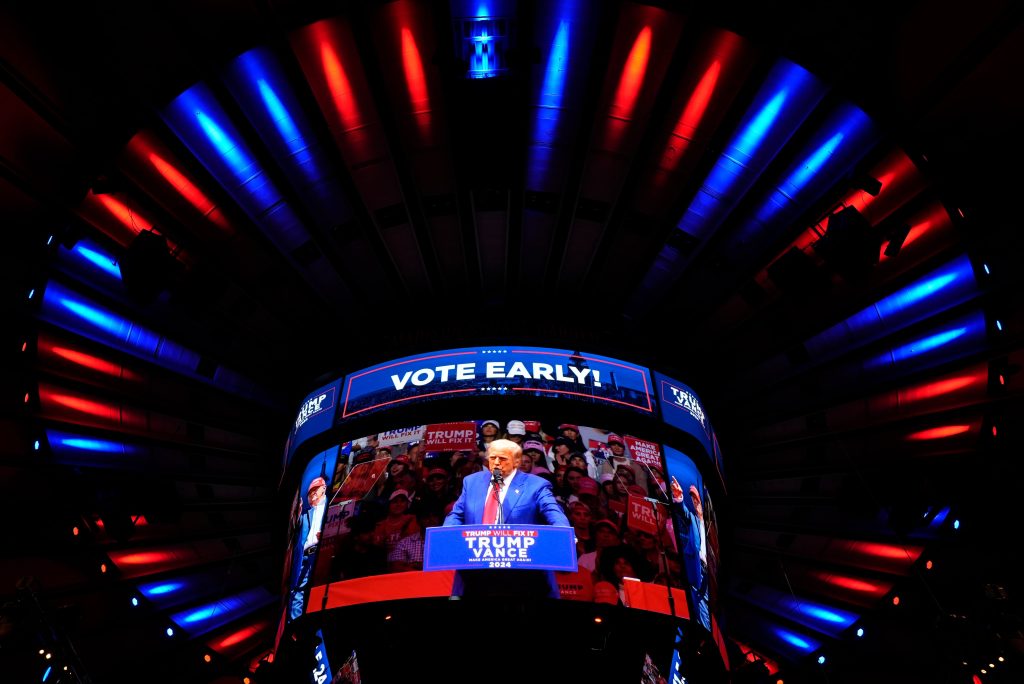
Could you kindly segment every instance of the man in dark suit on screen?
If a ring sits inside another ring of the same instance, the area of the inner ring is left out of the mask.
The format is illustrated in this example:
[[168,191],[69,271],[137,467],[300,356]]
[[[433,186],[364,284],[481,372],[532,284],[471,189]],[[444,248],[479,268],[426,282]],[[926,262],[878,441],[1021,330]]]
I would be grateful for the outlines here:
[[[499,439],[491,442],[487,452],[487,469],[470,475],[464,479],[462,492],[444,522],[444,526],[461,525],[490,524],[572,526],[553,494],[551,486],[547,480],[518,470],[522,455],[522,447],[510,440]],[[559,589],[553,573],[549,571],[525,570],[487,570],[457,571],[452,592],[453,596],[535,596],[559,598]]]

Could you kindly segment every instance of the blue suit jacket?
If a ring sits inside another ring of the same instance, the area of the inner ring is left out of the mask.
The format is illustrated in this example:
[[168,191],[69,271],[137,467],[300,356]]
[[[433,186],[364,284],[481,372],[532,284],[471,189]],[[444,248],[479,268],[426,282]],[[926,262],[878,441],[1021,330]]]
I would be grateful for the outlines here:
[[[503,524],[572,526],[554,495],[550,484],[547,480],[527,473],[517,472],[509,486],[502,506]],[[456,572],[453,596],[488,595],[537,596],[560,597],[554,573],[547,571],[525,570],[473,570]],[[462,492],[444,522],[444,526],[483,524],[483,513],[491,476],[491,472],[481,471],[464,478]]]
[[700,522],[696,515],[687,508],[685,503],[679,502],[679,510],[684,524],[681,529],[686,537],[682,552],[683,564],[689,584],[689,590],[698,622],[707,630],[711,630],[709,607],[709,586],[704,565],[701,561],[699,547],[702,542],[699,526]]
[[[519,524],[571,526],[562,508],[555,498],[550,484],[547,480],[527,473],[516,472],[502,506],[502,524]],[[444,526],[483,524],[483,515],[487,492],[490,484],[491,472],[482,471],[469,475],[464,479],[462,492],[444,522]]]

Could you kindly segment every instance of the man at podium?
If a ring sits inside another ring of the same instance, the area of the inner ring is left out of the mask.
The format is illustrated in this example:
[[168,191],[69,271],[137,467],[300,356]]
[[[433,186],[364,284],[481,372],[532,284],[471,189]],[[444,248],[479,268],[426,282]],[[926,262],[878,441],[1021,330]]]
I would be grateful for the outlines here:
[[[487,451],[487,469],[467,476],[464,480],[462,492],[444,522],[444,526],[487,524],[532,525],[544,524],[569,527],[570,523],[554,496],[550,483],[544,479],[518,470],[522,457],[522,447],[511,440],[499,439],[491,442]],[[452,597],[491,596],[497,595],[559,597],[558,586],[552,571],[522,570],[487,569],[456,572]]]

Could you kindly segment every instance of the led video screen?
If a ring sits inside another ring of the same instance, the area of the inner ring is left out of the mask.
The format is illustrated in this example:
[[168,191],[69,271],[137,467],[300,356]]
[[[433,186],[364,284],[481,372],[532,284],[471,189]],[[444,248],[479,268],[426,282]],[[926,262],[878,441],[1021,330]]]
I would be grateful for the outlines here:
[[[574,531],[578,571],[554,573],[560,599],[621,605],[689,617],[682,551],[669,507],[670,496],[660,446],[652,441],[603,428],[508,416],[498,419],[477,419],[398,428],[348,441],[336,448],[336,460],[318,455],[302,475],[291,559],[309,572],[293,571],[288,589],[290,616],[373,601],[451,595],[453,573],[423,571],[424,530],[442,525],[462,495],[466,478],[485,470],[485,456],[490,442],[505,438],[520,444],[523,459],[514,478],[527,477],[549,491]],[[316,525],[315,506],[323,507],[318,531]]]
[[310,584],[314,562],[328,506],[327,492],[338,462],[339,447],[333,447],[315,455],[307,464],[300,477],[300,484],[292,500],[288,524],[287,537],[288,541],[282,575],[282,594],[285,603],[283,620],[279,628],[277,640],[279,641],[284,624],[302,615],[304,607],[303,600]]
[[411,402],[448,397],[458,397],[510,395],[561,398],[608,404],[653,415],[656,405],[652,393],[652,382],[648,369],[630,363],[594,354],[539,347],[509,346],[464,348],[436,352],[389,361],[351,374],[345,378],[339,419],[343,420]]
[[721,477],[723,469],[720,452],[717,448],[714,431],[702,403],[696,394],[690,387],[671,377],[655,371],[654,376],[654,390],[663,421],[685,432],[697,439],[714,463]]
[[295,421],[285,446],[285,469],[300,445],[311,437],[329,429],[333,424],[338,405],[338,397],[342,380],[338,379],[310,393],[303,401],[296,415]]

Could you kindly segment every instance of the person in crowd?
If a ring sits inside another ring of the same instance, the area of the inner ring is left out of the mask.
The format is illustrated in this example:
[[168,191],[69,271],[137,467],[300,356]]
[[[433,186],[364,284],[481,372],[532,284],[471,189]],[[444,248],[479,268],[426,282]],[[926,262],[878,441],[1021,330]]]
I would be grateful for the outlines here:
[[594,603],[601,603],[613,605],[618,605],[620,601],[619,597],[619,593],[615,585],[607,581],[600,580],[593,583]]
[[567,423],[559,424],[559,437],[571,443],[570,450],[570,454],[577,453],[582,455],[585,461],[588,475],[596,478],[599,473],[598,465],[592,453],[586,448],[578,425]]
[[602,517],[606,517],[602,509],[600,498],[600,489],[598,483],[590,477],[585,477],[580,479],[577,489],[576,496],[590,508],[593,518],[597,519]]
[[573,441],[563,437],[555,439],[547,455],[547,467],[550,471],[555,472],[555,468],[560,465],[568,466],[569,455],[573,452],[575,445]]
[[[385,471],[385,479],[378,498],[386,505],[392,492],[401,487],[397,484],[399,477],[403,474],[409,472],[409,463],[407,457],[403,455],[390,460]],[[378,454],[382,451],[378,449]]]
[[563,423],[558,426],[558,435],[572,442],[571,450],[582,453],[586,451],[586,446],[582,439],[580,430],[578,425],[569,423]]
[[438,462],[428,462],[425,468],[425,476],[424,485],[419,488],[413,500],[413,507],[417,512],[422,508],[436,508],[443,511],[454,499],[451,489],[451,473]]
[[637,463],[628,457],[625,452],[625,444],[623,440],[619,435],[613,434],[607,435],[607,445],[611,455],[601,467],[601,472],[604,473],[608,472],[615,473],[619,466],[628,465],[633,471],[633,483],[643,487],[647,492],[648,486],[648,478],[645,470],[641,464]]
[[353,454],[352,463],[353,466],[371,461],[376,457],[376,449],[374,448],[365,447],[365,448],[360,449]]
[[635,486],[632,468],[628,466],[623,466],[614,473],[605,473],[600,477],[607,478],[606,492],[608,512],[617,522],[621,522],[625,517],[628,505],[629,487]]
[[660,466],[647,466],[650,476],[651,496],[655,497],[667,503],[668,499],[667,482],[663,471]]
[[563,507],[567,505],[568,499],[571,493],[566,482],[566,474],[568,470],[568,465],[557,465],[553,473],[554,479],[554,483],[553,488],[556,498]]
[[416,515],[418,526],[417,531],[410,535],[400,539],[388,555],[388,572],[418,571],[423,569],[424,543],[427,528],[440,526],[444,517],[442,509],[432,506],[420,508]]
[[589,473],[591,477],[597,479],[602,471],[602,467],[607,460],[611,457],[611,453],[606,444],[597,443],[584,453],[587,460]]
[[[522,449],[518,444],[509,440],[494,440],[488,449],[487,470],[465,476],[462,492],[444,522],[444,526],[478,524],[544,524],[567,527],[572,526],[552,494],[550,484],[541,478],[519,471]],[[452,596],[493,595],[536,596],[559,597],[558,585],[552,572],[515,569],[503,570],[476,570],[456,573]]]
[[483,421],[480,427],[480,435],[478,443],[478,451],[486,451],[490,443],[499,438],[500,423],[492,419]]
[[459,460],[455,463],[454,470],[454,494],[456,498],[461,494],[464,479],[469,475],[483,470],[483,458],[475,454],[470,454]]
[[373,540],[374,545],[383,547],[386,557],[394,548],[400,539],[411,535],[419,531],[415,516],[408,512],[410,504],[410,495],[408,491],[401,489],[396,489],[389,497],[386,517],[377,523]]
[[580,556],[578,560],[579,567],[588,571],[595,575],[600,561],[600,557],[604,549],[618,546],[622,543],[618,525],[610,519],[604,518],[596,520],[592,525],[594,542],[594,549]]
[[377,434],[373,434],[365,437],[365,444],[364,448],[371,449],[375,454],[379,445],[378,436]]
[[397,475],[394,479],[395,485],[395,489],[402,489],[409,493],[410,501],[413,501],[420,487],[420,484],[417,476],[412,470],[405,470]]
[[526,431],[525,422],[518,420],[510,420],[506,427],[505,438],[522,446],[526,439]]
[[601,473],[597,479],[600,489],[600,493],[606,500],[614,495],[615,479],[613,473]]
[[595,539],[591,525],[593,519],[593,515],[590,509],[586,504],[575,497],[571,497],[569,504],[569,518],[573,526],[576,539],[576,553],[577,557],[595,550]]
[[626,536],[626,540],[634,549],[651,567],[656,569],[660,567],[661,563],[660,551],[655,536],[648,531],[636,529],[630,529]]
[[621,600],[625,605],[623,584],[626,577],[650,582],[654,575],[653,569],[627,544],[620,545],[603,549],[598,566],[598,576],[600,581],[607,581],[617,588]]
[[538,421],[524,421],[524,425],[526,430],[526,434],[525,441],[536,441],[541,443],[542,445],[546,443],[547,437],[541,427],[541,423]]
[[520,465],[520,471],[526,473],[532,473],[534,465],[534,454],[531,452],[523,452]]
[[589,476],[586,457],[583,454],[576,452],[570,454],[567,463],[570,467],[574,467],[579,469]]
[[418,473],[422,468],[422,464],[426,457],[423,443],[419,441],[408,442],[406,454],[411,470]]
[[578,496],[580,484],[584,479],[588,478],[585,470],[577,467],[569,466],[565,471],[564,479],[565,489],[569,495],[573,495]]
[[381,574],[385,572],[387,567],[387,557],[383,546],[374,543],[377,523],[373,514],[366,511],[362,511],[345,521],[350,530],[342,539],[337,552],[331,563],[331,578],[350,579]]

